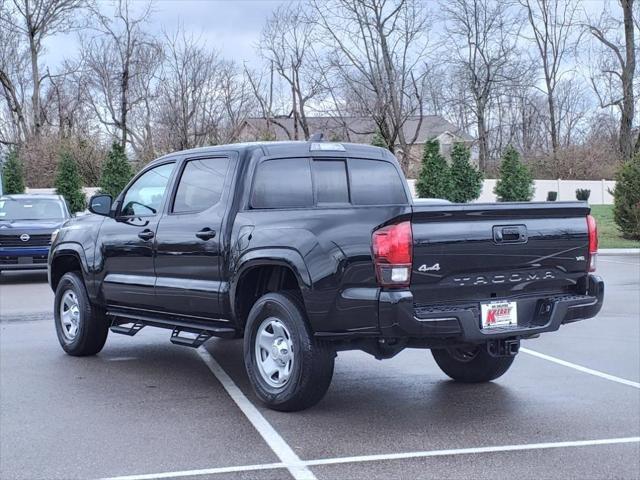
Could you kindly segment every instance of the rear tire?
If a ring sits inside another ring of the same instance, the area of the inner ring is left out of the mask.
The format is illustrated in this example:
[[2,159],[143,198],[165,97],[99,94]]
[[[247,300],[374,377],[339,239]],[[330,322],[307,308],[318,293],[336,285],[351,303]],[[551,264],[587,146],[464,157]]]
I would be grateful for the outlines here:
[[100,352],[104,345],[107,337],[109,325],[103,311],[92,304],[89,298],[81,275],[76,272],[69,272],[62,276],[56,289],[54,315],[56,332],[61,346],[67,354],[74,356],[89,356]]
[[244,340],[244,360],[247,373],[255,393],[269,408],[280,411],[299,411],[313,406],[323,398],[330,384],[333,373],[335,353],[327,343],[315,339],[307,323],[305,310],[300,300],[293,294],[285,293],[269,293],[261,297],[253,306],[248,316]]
[[490,355],[484,345],[480,345],[473,347],[460,347],[445,349],[432,349],[432,354],[437,364],[444,373],[456,381],[467,383],[478,383],[491,381],[503,375],[510,367],[515,357],[495,357]]

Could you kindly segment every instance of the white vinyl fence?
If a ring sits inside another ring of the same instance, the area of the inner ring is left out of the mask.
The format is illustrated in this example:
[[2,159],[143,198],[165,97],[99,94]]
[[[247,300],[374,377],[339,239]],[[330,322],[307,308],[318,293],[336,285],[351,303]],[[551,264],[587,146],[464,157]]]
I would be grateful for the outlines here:
[[[55,188],[26,188],[25,193],[32,194],[55,194]],[[84,187],[83,190],[88,201],[88,199],[99,191],[99,187]]]
[[[576,189],[588,189],[591,191],[589,203],[594,205],[605,204],[613,204],[613,198],[609,191],[614,189],[616,181],[608,180],[534,180],[535,190],[533,201],[546,201],[548,191],[554,191],[558,192],[558,201],[567,201],[576,200],[575,193]],[[496,197],[493,191],[496,183],[496,179],[486,179],[484,182],[482,192],[479,198],[476,202],[496,202]],[[49,188],[27,188],[25,193],[42,194],[50,194],[55,193],[55,189]],[[100,190],[96,187],[84,187],[85,195],[89,198]],[[413,195],[416,196],[415,189],[415,179],[408,180]]]
[[[576,200],[575,189],[588,189],[591,191],[589,199],[589,203],[594,205],[605,204],[613,204],[613,198],[609,191],[615,189],[615,181],[609,180],[566,180],[559,179],[555,180],[534,180],[535,191],[533,201],[546,201],[548,191],[554,191],[558,192],[558,201],[567,201]],[[485,179],[483,186],[482,193],[476,202],[496,202],[496,196],[493,192],[497,179]],[[413,195],[416,196],[415,189],[415,180],[410,178],[409,182]]]

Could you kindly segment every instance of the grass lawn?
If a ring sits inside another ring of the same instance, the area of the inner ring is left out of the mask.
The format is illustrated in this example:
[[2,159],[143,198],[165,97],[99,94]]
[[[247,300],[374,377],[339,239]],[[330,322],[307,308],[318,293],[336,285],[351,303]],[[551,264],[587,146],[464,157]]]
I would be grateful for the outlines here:
[[591,205],[591,213],[595,218],[597,223],[599,243],[599,248],[640,248],[640,241],[629,240],[622,238],[614,221],[612,205]]

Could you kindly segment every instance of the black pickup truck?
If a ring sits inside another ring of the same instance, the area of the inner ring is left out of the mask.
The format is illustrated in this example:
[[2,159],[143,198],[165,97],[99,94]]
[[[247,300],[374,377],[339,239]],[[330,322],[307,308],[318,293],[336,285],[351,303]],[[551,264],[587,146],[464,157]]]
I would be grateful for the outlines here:
[[244,338],[244,363],[256,395],[272,409],[289,411],[307,408],[322,399],[331,381],[336,352],[358,348],[380,359],[391,358],[406,347],[431,349],[438,366],[451,378],[465,382],[486,382],[505,374],[518,351],[520,340],[557,330],[561,325],[595,316],[603,305],[603,281],[593,274],[597,252],[596,225],[585,202],[466,204],[414,202],[395,157],[386,150],[370,146],[319,142],[272,142],[209,147],[170,154],[147,165],[115,200],[103,194],[92,198],[89,209],[95,214],[70,220],[56,233],[49,258],[49,282],[55,293],[55,326],[64,351],[76,356],[97,354],[103,347],[108,331],[134,336],[144,326],[169,328],[172,343],[197,347],[211,337]]

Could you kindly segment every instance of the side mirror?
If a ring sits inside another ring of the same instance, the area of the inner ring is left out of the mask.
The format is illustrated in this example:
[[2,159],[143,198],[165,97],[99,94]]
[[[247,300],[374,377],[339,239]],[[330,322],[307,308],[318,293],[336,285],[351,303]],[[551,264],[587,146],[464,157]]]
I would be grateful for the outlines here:
[[112,197],[110,195],[106,195],[95,195],[90,199],[88,209],[92,213],[104,216],[110,216],[111,209],[113,201]]

